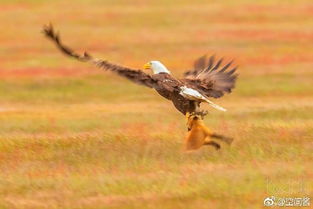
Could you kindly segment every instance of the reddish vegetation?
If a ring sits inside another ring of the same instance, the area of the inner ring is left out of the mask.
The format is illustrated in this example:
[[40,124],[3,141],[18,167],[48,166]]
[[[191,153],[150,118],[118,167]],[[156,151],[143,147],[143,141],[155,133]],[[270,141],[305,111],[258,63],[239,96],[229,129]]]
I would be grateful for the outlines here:
[[291,55],[287,55],[279,57],[271,57],[266,55],[262,56],[248,57],[241,57],[240,63],[244,64],[263,65],[272,65],[270,64],[284,65],[294,63],[313,63],[313,56],[309,55],[295,55],[289,54]]
[[2,70],[0,70],[0,78],[13,78],[34,77],[67,77],[72,76],[70,77],[77,76],[75,77],[86,75],[98,74],[102,72],[101,71],[86,69],[88,68],[60,68],[56,69],[40,68],[26,68],[22,69]]
[[305,14],[312,15],[313,9],[313,4],[311,5],[293,5],[292,8],[289,4],[288,6],[279,4],[275,5],[260,5],[255,4],[251,5],[247,5],[243,7],[237,8],[242,10],[239,11],[245,12],[249,11],[251,13],[267,13],[272,15],[273,14],[284,14],[288,15],[293,14],[299,15],[300,14]]
[[24,4],[16,4],[12,5],[8,4],[7,5],[3,4],[2,6],[1,4],[0,11],[16,11],[18,9],[29,9],[30,7],[28,5]]
[[252,40],[271,41],[311,41],[313,38],[313,33],[312,31],[308,32],[298,31],[284,31],[262,30],[250,30],[244,29],[246,30],[225,30],[217,31],[216,34],[219,37],[229,38],[233,38],[237,39],[238,38],[246,40]]

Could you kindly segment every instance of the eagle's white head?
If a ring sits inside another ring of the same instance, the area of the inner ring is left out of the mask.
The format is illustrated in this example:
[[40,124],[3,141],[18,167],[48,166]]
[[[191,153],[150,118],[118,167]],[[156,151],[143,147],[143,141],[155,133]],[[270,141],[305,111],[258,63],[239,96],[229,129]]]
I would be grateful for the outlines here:
[[151,61],[149,62],[144,65],[144,69],[148,69],[153,71],[154,74],[165,73],[171,74],[170,73],[170,71],[159,61]]

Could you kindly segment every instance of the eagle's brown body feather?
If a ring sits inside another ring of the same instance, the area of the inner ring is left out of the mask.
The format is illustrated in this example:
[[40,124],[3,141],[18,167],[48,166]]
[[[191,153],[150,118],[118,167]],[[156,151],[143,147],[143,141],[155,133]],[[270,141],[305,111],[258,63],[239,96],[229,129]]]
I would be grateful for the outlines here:
[[174,77],[167,73],[158,73],[160,74],[155,74],[151,76],[152,78],[153,79],[157,81],[156,85],[152,87],[160,94],[160,95],[167,99],[172,101],[177,110],[178,110],[185,115],[188,112],[194,112],[196,109],[196,103],[192,100],[187,99],[181,95],[180,94],[181,89],[179,88],[185,85],[184,83],[174,78]]

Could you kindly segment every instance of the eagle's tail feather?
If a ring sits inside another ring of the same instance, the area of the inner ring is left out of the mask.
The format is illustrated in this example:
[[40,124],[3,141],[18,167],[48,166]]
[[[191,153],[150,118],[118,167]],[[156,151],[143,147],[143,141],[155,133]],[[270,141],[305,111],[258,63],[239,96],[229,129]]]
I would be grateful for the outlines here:
[[180,94],[186,98],[196,101],[204,101],[208,103],[208,104],[214,108],[224,112],[227,111],[226,109],[216,104],[211,101],[206,97],[204,96],[196,90],[191,88],[185,87],[187,86],[182,86],[181,89]]
[[211,106],[216,109],[217,109],[221,111],[225,111],[223,112],[227,111],[227,110],[219,105],[216,104],[209,100],[210,99],[205,98],[205,101]]

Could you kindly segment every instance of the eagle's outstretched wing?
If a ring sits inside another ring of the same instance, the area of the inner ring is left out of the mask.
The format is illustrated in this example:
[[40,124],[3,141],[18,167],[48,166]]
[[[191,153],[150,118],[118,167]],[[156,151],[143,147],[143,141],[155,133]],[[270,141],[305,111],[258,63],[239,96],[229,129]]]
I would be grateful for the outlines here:
[[195,75],[199,72],[206,68],[208,65],[207,60],[207,56],[206,54],[202,56],[195,60],[193,64],[193,69],[189,70],[184,73],[184,77]]
[[205,56],[203,56],[196,60],[194,65],[195,69],[190,71],[188,71],[184,74],[185,78],[180,81],[184,82],[188,87],[197,90],[202,94],[207,97],[211,97],[218,98],[222,96],[226,93],[230,93],[235,84],[238,74],[235,73],[237,68],[238,67],[234,67],[228,70],[232,64],[232,61],[227,64],[221,67],[223,59],[219,59],[216,63],[215,61],[215,57],[213,56],[210,57],[208,63]]
[[49,25],[45,25],[43,28],[43,32],[46,36],[48,38],[53,41],[61,52],[80,61],[86,62],[90,62],[98,67],[103,69],[112,71],[138,84],[144,85],[148,87],[152,88],[156,82],[150,75],[145,73],[140,70],[133,69],[110,63],[110,62],[96,58],[93,57],[89,54],[85,52],[83,55],[81,55],[73,51],[73,50],[62,44],[59,34],[55,32],[52,25],[51,24]]

